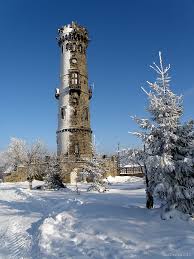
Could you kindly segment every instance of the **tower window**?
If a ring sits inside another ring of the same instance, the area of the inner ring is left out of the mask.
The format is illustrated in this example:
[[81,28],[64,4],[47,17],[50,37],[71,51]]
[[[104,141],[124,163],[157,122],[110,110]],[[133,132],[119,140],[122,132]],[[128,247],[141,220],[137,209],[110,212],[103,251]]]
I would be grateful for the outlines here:
[[75,144],[75,155],[78,156],[79,156],[80,151],[79,150],[79,144]]
[[76,64],[77,63],[77,59],[76,58],[72,58],[71,61],[72,64]]
[[74,115],[76,118],[77,114],[77,109],[74,109]]
[[76,51],[76,44],[73,44],[72,51]]
[[65,119],[66,113],[66,107],[61,107],[61,118],[64,119]]
[[61,50],[62,48],[62,54],[63,52],[63,44],[62,46]]
[[88,122],[89,117],[88,119],[89,116],[88,115],[88,108],[86,108],[85,111],[85,118]]
[[82,45],[79,45],[79,51],[82,52]]
[[82,116],[83,124],[86,120],[87,122],[89,118],[89,115],[88,108],[85,108],[83,112]]
[[77,85],[78,83],[78,73],[77,72],[73,72],[71,75],[71,84],[73,85]]

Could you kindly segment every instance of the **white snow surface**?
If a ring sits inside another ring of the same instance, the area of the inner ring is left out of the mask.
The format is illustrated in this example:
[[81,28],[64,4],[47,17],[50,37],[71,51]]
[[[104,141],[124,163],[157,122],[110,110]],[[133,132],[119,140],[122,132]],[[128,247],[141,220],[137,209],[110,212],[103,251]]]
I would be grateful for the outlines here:
[[108,176],[107,179],[109,182],[114,183],[125,183],[130,182],[128,183],[133,182],[138,182],[142,183],[142,181],[143,179],[139,177],[133,176],[119,176],[111,177],[113,176]]
[[[86,192],[87,184],[79,184],[80,195],[76,194],[74,186],[68,186],[68,190],[58,191],[27,190],[27,182],[21,183],[0,183],[0,259],[6,259],[10,258],[19,259],[38,258],[42,259],[67,258],[86,259],[84,258],[101,259],[154,258],[154,259],[163,258],[194,258],[194,224],[193,220],[187,221],[177,218],[166,220],[160,220],[160,209],[147,210],[145,207],[145,192],[143,180],[134,176],[133,178],[119,177],[113,179],[109,176],[109,181],[113,183],[109,187],[109,191],[105,193]],[[41,184],[36,181],[34,185]]]

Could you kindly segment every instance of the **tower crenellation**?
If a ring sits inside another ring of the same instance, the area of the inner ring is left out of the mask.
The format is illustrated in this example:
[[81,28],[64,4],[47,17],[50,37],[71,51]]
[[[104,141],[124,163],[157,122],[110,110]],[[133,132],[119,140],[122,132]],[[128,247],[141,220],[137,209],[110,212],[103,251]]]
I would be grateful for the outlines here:
[[56,89],[55,97],[58,99],[58,119],[57,142],[57,146],[58,154],[66,156],[70,158],[92,158],[92,132],[90,127],[90,123],[89,100],[91,99],[92,93],[88,85],[87,59],[86,55],[89,39],[87,29],[74,22],[70,24],[62,27],[58,31],[58,35],[57,39],[61,54],[60,77],[60,87]]

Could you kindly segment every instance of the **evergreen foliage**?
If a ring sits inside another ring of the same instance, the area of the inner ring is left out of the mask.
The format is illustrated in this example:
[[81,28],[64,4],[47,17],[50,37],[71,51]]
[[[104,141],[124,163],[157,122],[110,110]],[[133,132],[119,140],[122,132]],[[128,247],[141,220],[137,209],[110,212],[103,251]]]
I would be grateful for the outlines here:
[[149,92],[143,89],[147,96],[149,101],[148,110],[151,116],[151,119],[140,119],[134,116],[133,118],[142,129],[142,132],[134,132],[133,134],[141,138],[143,141],[145,149],[144,156],[145,166],[148,179],[147,193],[159,198],[166,212],[172,209],[176,209],[182,212],[191,214],[194,213],[194,167],[193,152],[194,130],[194,122],[190,121],[183,124],[181,122],[181,117],[183,113],[182,96],[178,96],[172,92],[169,86],[170,78],[168,74],[170,67],[170,65],[164,69],[161,54],[159,52],[160,65],[150,66],[157,72],[158,77],[155,83],[147,82],[150,88],[151,88]]

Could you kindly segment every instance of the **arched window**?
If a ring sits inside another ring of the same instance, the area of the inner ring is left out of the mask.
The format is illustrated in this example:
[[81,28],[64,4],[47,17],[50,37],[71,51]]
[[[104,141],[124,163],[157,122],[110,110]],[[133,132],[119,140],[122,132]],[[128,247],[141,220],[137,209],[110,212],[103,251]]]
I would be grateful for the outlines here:
[[71,75],[71,84],[73,85],[77,85],[78,83],[78,73],[77,72],[73,72]]
[[85,111],[85,120],[88,121],[89,117],[88,112],[88,108],[86,108]]
[[65,119],[66,113],[66,107],[61,107],[61,118],[64,119]]
[[67,43],[66,46],[66,50],[70,49],[69,48],[69,43]]
[[76,156],[78,157],[80,152],[79,148],[79,144],[75,144],[75,150],[74,151]]
[[82,52],[82,45],[79,45],[79,51]]

